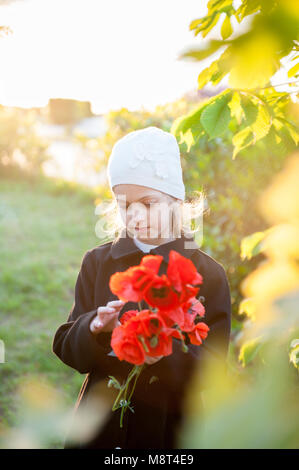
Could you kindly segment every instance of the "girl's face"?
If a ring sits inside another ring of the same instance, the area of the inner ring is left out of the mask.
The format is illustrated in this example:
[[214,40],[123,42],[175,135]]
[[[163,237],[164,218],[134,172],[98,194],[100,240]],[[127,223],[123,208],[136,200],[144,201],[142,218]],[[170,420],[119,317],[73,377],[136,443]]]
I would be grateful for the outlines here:
[[172,238],[172,212],[171,207],[177,200],[170,196],[157,190],[142,186],[130,184],[121,184],[113,187],[113,191],[116,198],[122,219],[126,226],[128,232],[132,237],[136,237],[145,243],[154,244],[164,243],[166,239]]

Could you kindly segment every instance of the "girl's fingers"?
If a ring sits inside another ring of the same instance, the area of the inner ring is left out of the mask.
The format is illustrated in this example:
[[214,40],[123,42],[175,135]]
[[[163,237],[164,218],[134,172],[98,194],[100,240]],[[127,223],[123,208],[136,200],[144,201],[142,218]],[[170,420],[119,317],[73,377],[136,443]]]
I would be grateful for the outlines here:
[[93,323],[93,326],[96,328],[102,328],[103,326],[103,324],[99,318],[96,318]]
[[107,319],[110,321],[114,316],[118,316],[119,312],[112,308],[103,307],[99,307],[97,311],[97,314],[100,319]]
[[111,301],[107,303],[107,307],[113,307],[118,308],[122,307],[125,303],[124,301],[118,300],[114,300],[116,301]]
[[97,318],[94,320],[93,325],[95,329],[109,329],[113,330],[114,327],[122,325],[118,318],[119,312],[122,307],[126,302],[119,300],[115,300],[117,301],[112,301],[108,302],[106,306],[99,306],[97,310]]
[[114,313],[115,311],[115,309],[111,307],[101,306],[102,307],[98,307],[97,312],[100,313]]

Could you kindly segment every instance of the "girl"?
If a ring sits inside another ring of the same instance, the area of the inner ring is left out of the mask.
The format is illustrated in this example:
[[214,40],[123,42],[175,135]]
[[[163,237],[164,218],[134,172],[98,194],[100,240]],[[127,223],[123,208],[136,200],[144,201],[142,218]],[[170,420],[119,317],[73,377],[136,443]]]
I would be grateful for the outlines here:
[[[174,249],[192,261],[203,278],[199,294],[205,307],[205,321],[210,329],[208,336],[201,346],[188,344],[188,353],[182,352],[180,340],[173,338],[173,352],[170,356],[150,358],[146,356],[147,365],[138,378],[133,397],[134,412],[127,410],[124,416],[123,427],[120,427],[120,409],[112,412],[111,405],[100,425],[96,425],[92,436],[86,438],[83,431],[78,443],[74,443],[70,437],[66,439],[65,448],[78,448],[175,449],[178,444],[178,432],[183,421],[183,408],[185,392],[195,368],[212,367],[214,361],[225,364],[228,350],[231,325],[231,309],[230,290],[225,271],[221,264],[201,250],[182,222],[185,193],[178,143],[172,134],[152,126],[131,132],[122,138],[114,145],[108,164],[108,177],[110,188],[115,199],[123,226],[114,240],[88,250],[83,257],[75,288],[75,301],[66,323],[62,324],[56,332],[53,343],[53,351],[63,362],[86,376],[77,401],[75,415],[99,395],[104,396],[104,389],[111,394],[113,389],[107,387],[107,379],[110,374],[123,382],[134,365],[118,359],[113,353],[110,343],[113,329],[120,324],[119,320],[126,311],[139,308],[135,302],[120,302],[109,288],[109,279],[112,274],[138,264],[146,253],[161,255],[163,258],[158,275],[166,274],[169,252]],[[141,308],[147,308],[146,303],[141,303]],[[156,380],[149,382],[154,375]]]

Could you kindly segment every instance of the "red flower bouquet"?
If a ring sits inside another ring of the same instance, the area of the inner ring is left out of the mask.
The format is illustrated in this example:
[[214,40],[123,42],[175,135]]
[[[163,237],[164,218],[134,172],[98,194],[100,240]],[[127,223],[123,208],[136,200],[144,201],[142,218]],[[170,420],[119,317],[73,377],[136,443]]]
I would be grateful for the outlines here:
[[[191,260],[184,257],[172,249],[169,254],[169,261],[166,275],[157,276],[163,257],[159,255],[145,255],[142,259],[140,265],[131,267],[123,272],[118,272],[112,275],[109,282],[110,289],[120,300],[138,302],[140,310],[131,310],[124,313],[120,320],[120,325],[113,330],[111,340],[111,347],[120,361],[124,360],[134,365],[125,383],[121,385],[115,377],[109,376],[108,388],[113,386],[120,390],[112,408],[113,412],[121,407],[120,428],[122,425],[124,413],[128,407],[134,412],[130,404],[137,380],[141,372],[146,365],[146,357],[168,356],[172,354],[172,337],[180,339],[182,343],[182,351],[188,353],[188,348],[185,342],[186,334],[191,344],[200,345],[207,336],[209,328],[204,322],[199,321],[205,314],[205,308],[196,297],[199,290],[198,286],[203,280]],[[149,309],[141,309],[141,299],[148,303]],[[129,395],[129,384],[135,378],[132,389]]]

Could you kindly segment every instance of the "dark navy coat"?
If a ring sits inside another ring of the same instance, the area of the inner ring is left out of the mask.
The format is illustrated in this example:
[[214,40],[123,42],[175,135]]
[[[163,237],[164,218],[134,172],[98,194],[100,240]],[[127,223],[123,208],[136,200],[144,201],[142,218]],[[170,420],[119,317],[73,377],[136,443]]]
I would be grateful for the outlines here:
[[[159,275],[166,274],[169,252],[173,249],[192,260],[198,271],[204,277],[197,297],[202,296],[202,302],[205,307],[205,317],[201,320],[207,323],[210,328],[208,336],[201,346],[188,344],[189,352],[183,353],[180,340],[173,339],[173,353],[151,365],[147,365],[139,377],[132,397],[133,413],[128,408],[124,416],[123,428],[120,428],[120,409],[109,413],[105,422],[90,441],[74,446],[66,437],[65,448],[101,448],[112,449],[116,447],[131,449],[178,449],[177,434],[184,417],[183,410],[184,394],[195,368],[211,367],[215,364],[226,364],[231,328],[231,302],[229,285],[225,271],[222,265],[199,248],[193,238],[187,238],[182,232],[182,236],[155,248],[150,253],[164,256],[160,266]],[[112,375],[124,381],[134,365],[107,354],[112,351],[110,344],[112,332],[104,332],[94,335],[90,332],[89,325],[97,312],[97,308],[118,299],[110,290],[108,283],[111,275],[118,271],[124,271],[130,267],[139,264],[145,253],[140,250],[129,236],[122,236],[118,239],[95,247],[87,251],[83,257],[75,288],[75,300],[66,322],[57,329],[53,342],[53,352],[66,364],[86,376],[80,391],[75,409],[75,414],[86,400],[92,389],[100,381],[108,383],[108,375]],[[120,311],[119,319],[125,311],[139,308],[137,303],[127,302]],[[159,379],[149,384],[151,376],[155,376]],[[142,308],[147,308],[146,304],[141,303]],[[200,387],[204,389],[206,384],[202,383]]]

